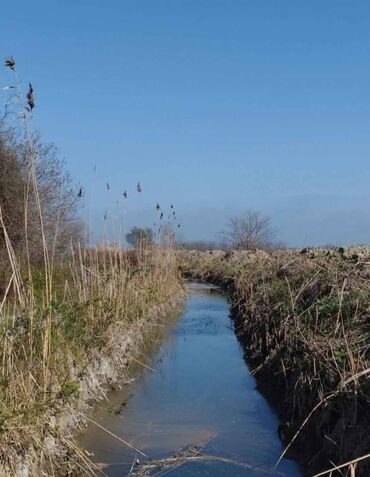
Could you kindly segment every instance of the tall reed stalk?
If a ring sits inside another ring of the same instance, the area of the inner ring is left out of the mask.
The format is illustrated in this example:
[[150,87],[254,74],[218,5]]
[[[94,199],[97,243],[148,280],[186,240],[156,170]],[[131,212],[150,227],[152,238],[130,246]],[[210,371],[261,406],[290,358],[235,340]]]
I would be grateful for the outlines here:
[[[40,447],[44,431],[56,433],[55,426],[50,426],[51,418],[68,400],[78,396],[80,383],[94,353],[109,354],[119,327],[122,339],[139,327],[150,326],[150,319],[154,317],[153,307],[164,307],[179,291],[179,282],[171,242],[161,246],[139,246],[137,250],[127,251],[119,245],[110,245],[108,234],[103,245],[91,247],[78,242],[70,244],[70,252],[61,256],[55,253],[59,230],[59,210],[53,237],[47,236],[44,210],[37,178],[39,151],[32,129],[32,113],[34,105],[33,89],[31,84],[25,99],[14,61],[11,66],[16,86],[17,103],[21,108],[22,126],[24,130],[26,156],[29,167],[24,196],[24,242],[25,256],[14,247],[0,206],[0,225],[10,270],[0,301],[0,356],[1,366],[0,393],[0,472],[11,469],[28,446]],[[32,261],[30,250],[29,223],[31,205],[36,209],[40,228],[42,265]]]

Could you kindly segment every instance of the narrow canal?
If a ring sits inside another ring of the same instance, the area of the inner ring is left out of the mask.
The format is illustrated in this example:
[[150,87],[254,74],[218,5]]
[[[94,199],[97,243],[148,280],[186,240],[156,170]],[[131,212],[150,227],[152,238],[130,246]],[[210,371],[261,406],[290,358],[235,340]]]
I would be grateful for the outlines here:
[[[302,473],[293,461],[283,459],[275,471],[274,466],[282,451],[282,446],[277,433],[278,419],[261,394],[257,391],[255,382],[246,365],[229,316],[229,306],[224,296],[213,288],[204,285],[190,284],[187,302],[182,314],[159,335],[161,343],[152,346],[144,363],[155,371],[138,364],[130,372],[135,380],[121,391],[108,394],[109,405],[102,405],[93,416],[94,420],[108,430],[151,458],[152,462],[93,424],[89,425],[79,442],[95,462],[99,464],[107,476],[125,476],[130,475],[151,476],[170,475],[174,477],[199,476],[247,477],[278,476],[299,477]],[[139,464],[133,465],[137,458]]]

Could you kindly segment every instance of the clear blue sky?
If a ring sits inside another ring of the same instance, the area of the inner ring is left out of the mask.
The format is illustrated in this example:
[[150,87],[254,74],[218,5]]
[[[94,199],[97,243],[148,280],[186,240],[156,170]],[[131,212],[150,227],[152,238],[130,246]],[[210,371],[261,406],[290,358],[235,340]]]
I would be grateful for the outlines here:
[[[97,234],[106,208],[114,216],[116,198],[121,201],[123,189],[129,189],[127,224],[152,225],[156,215],[154,207],[157,200],[164,206],[175,203],[183,239],[211,239],[222,229],[227,217],[250,207],[272,216],[281,238],[291,245],[370,242],[370,2],[366,0],[155,0],[35,0],[3,3],[1,7],[0,40],[2,56],[15,55],[21,78],[32,81],[36,95],[35,124],[45,140],[56,143],[75,180],[87,188],[85,213],[90,214]],[[97,168],[93,201],[89,195],[95,164]],[[138,179],[143,184],[143,193],[139,196],[134,191]],[[0,83],[8,83],[8,73],[1,68]],[[112,185],[109,194],[104,186],[107,181]]]

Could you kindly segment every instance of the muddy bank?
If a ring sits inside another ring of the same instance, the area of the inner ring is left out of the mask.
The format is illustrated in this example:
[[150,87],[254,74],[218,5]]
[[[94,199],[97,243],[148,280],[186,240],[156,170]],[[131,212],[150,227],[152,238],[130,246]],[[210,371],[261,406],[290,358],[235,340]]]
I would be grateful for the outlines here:
[[[300,462],[308,475],[331,468],[334,463],[338,465],[367,454],[370,448],[369,334],[369,304],[370,250],[364,246],[349,249],[266,252],[179,252],[180,269],[185,276],[220,284],[226,289],[232,306],[237,335],[244,348],[247,360],[254,372],[259,387],[278,411],[283,422],[277,431],[287,445],[310,415],[287,452]],[[357,465],[356,475],[366,477],[370,474],[369,460]]]

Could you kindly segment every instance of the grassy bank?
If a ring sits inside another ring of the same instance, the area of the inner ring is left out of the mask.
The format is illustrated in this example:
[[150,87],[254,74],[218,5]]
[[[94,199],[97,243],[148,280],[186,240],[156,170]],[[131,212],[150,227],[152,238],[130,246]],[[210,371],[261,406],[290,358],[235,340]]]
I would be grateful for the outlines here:
[[369,351],[370,311],[370,248],[357,247],[348,249],[322,249],[296,251],[252,252],[202,252],[188,251],[178,252],[179,265],[183,275],[220,284],[228,291],[236,324],[236,330],[259,386],[280,413],[282,421],[279,431],[289,454],[298,458],[309,476],[345,463],[338,475],[354,475],[366,477],[370,474],[370,460],[366,459],[348,464],[347,462],[366,456],[370,450],[370,355]]
[[47,271],[33,268],[29,273],[17,261],[10,248],[11,270],[1,303],[0,456],[0,475],[41,475],[42,470],[48,475],[66,475],[70,467],[82,466],[84,476],[92,472],[88,459],[79,453],[70,434],[83,419],[89,407],[104,397],[104,390],[120,381],[131,359],[137,355],[140,344],[153,325],[178,304],[182,294],[171,248],[146,248],[133,252],[125,252],[117,248],[102,247],[95,249],[77,249],[69,256],[48,265]]
[[[3,90],[0,100],[0,387],[0,476],[69,475],[80,467],[84,476],[95,472],[93,465],[74,443],[73,434],[77,426],[86,420],[89,408],[104,397],[106,389],[124,381],[126,368],[139,352],[140,345],[156,323],[180,302],[182,291],[172,249],[173,234],[167,234],[168,221],[159,227],[155,239],[130,242],[136,250],[130,252],[108,245],[91,248],[87,245],[90,225],[83,217],[81,208],[89,184],[75,186],[54,145],[44,143],[32,127],[37,94],[31,83],[20,81],[16,60],[9,56],[4,63],[9,83]],[[106,242],[121,243],[124,236],[128,194],[126,189],[116,202],[115,214],[104,210],[104,227]],[[162,221],[164,214],[157,202],[156,213]],[[101,184],[108,192],[111,186],[107,182]],[[141,194],[141,185],[137,182],[136,193]],[[116,215],[124,218],[122,224]]]

